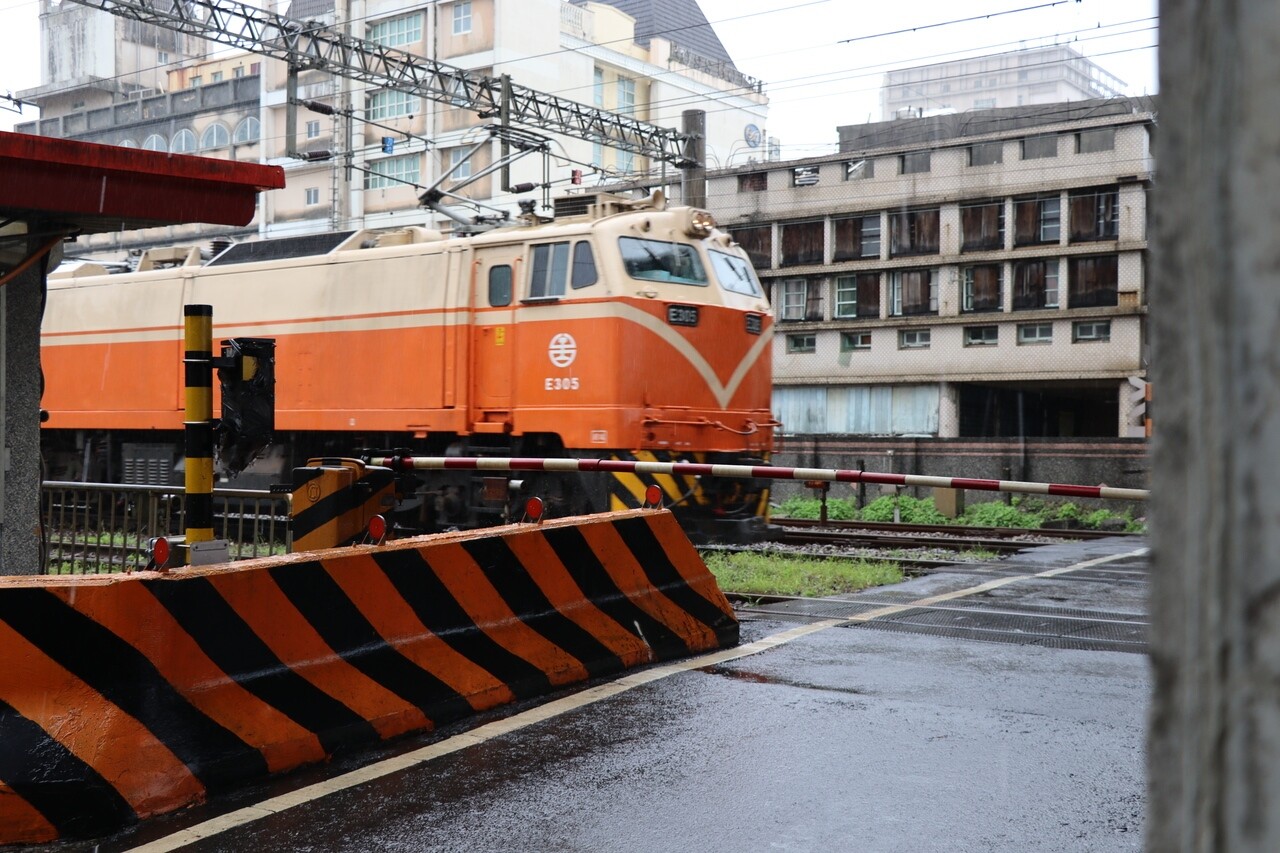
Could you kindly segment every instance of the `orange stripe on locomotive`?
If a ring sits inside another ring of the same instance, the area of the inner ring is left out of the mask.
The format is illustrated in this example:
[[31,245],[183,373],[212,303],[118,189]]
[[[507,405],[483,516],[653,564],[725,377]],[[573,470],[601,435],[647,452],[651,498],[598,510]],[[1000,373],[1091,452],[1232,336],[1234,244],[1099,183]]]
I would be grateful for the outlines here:
[[[181,314],[185,303],[213,304],[215,340],[242,335],[277,339],[276,427],[279,432],[556,433],[566,447],[767,451],[771,446],[769,312],[764,296],[719,287],[708,250],[746,260],[722,233],[702,242],[688,236],[689,208],[652,209],[489,232],[472,238],[445,240],[418,228],[388,236],[359,231],[327,254],[241,264],[177,267],[122,276],[51,279],[42,353],[50,429],[181,429]],[[624,238],[702,247],[706,286],[630,277],[617,247]],[[534,283],[534,246],[590,244],[597,280],[579,289],[566,283],[573,270],[561,269],[560,294],[540,295]],[[493,299],[494,269],[511,277],[509,300]],[[669,322],[670,306],[697,308],[697,315],[679,315],[686,325]]]

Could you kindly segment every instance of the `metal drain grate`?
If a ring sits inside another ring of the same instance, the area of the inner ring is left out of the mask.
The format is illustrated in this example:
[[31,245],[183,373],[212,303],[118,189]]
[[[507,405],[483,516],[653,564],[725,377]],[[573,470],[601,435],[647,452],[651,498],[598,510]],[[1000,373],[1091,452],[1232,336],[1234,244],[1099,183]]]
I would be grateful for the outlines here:
[[[1115,651],[1137,653],[1146,653],[1148,622],[1144,614],[1090,610],[998,601],[987,598],[952,599],[935,605],[912,608],[848,626],[993,642],[1070,649]],[[900,606],[919,599],[919,595],[886,592],[862,600],[803,599],[772,603],[743,612],[787,619],[849,619],[889,606]]]

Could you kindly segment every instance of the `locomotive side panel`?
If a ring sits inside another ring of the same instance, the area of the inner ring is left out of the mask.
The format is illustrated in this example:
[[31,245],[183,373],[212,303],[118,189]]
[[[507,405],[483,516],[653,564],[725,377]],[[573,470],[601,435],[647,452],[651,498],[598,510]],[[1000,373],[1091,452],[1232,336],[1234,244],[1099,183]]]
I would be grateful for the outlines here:
[[183,286],[173,272],[142,273],[122,284],[109,279],[50,281],[42,328],[41,363],[46,383],[42,403],[50,414],[48,429],[182,429],[182,322]]

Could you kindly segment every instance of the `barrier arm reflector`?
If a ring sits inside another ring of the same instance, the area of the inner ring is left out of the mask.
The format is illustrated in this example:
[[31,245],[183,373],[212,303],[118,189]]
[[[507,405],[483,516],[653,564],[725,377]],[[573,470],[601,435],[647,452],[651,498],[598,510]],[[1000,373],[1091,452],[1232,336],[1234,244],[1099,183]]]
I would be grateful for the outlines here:
[[370,458],[367,463],[401,471],[424,470],[463,470],[569,472],[612,472],[646,474],[687,475],[747,479],[805,480],[973,490],[1008,493],[1135,501],[1148,501],[1150,490],[1097,486],[885,473],[854,470],[684,463],[644,462],[619,460],[562,458],[440,457],[383,456]]

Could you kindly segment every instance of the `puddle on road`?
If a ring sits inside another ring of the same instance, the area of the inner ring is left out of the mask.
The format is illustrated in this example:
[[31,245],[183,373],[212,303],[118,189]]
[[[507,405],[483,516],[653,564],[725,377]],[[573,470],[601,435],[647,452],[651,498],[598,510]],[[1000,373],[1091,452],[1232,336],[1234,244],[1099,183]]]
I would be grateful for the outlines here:
[[774,685],[826,692],[833,692],[852,695],[863,696],[874,695],[869,691],[848,687],[825,685],[775,678],[757,672],[720,666],[699,667],[698,672],[754,683]]

